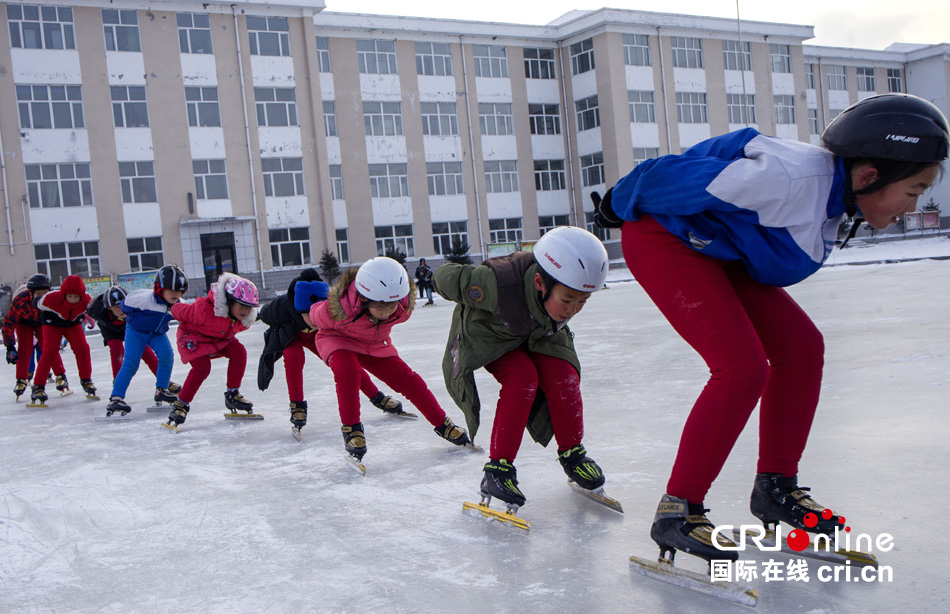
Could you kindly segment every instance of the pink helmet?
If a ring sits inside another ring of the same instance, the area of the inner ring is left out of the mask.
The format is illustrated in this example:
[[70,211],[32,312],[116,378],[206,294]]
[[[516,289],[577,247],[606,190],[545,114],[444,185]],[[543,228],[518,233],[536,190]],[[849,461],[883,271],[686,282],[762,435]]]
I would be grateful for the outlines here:
[[225,289],[225,293],[228,298],[241,304],[253,307],[258,307],[259,293],[254,283],[249,280],[238,277],[232,277],[226,282]]

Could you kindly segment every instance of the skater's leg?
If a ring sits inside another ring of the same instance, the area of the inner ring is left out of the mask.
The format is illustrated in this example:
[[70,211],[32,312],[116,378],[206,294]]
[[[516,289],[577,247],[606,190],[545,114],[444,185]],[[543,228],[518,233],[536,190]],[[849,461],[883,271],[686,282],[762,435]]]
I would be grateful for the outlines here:
[[236,389],[240,388],[246,368],[247,360],[247,353],[246,349],[238,339],[234,338],[218,352],[218,355],[228,358],[227,379],[227,389]]
[[360,386],[360,390],[363,395],[370,399],[374,398],[380,391],[365,370],[361,368]]
[[211,358],[208,356],[202,356],[191,361],[191,369],[188,374],[180,392],[178,396],[180,401],[189,404],[193,399],[201,385],[210,373],[211,367]]
[[[26,379],[31,370],[30,367],[33,351],[34,335],[34,327],[19,323],[15,325],[15,333],[16,337],[18,358],[15,368],[15,377],[18,379]],[[40,327],[35,327],[38,331]]]
[[[59,356],[59,346],[63,329],[55,326],[47,325],[43,325],[43,353],[37,364],[34,379],[34,385],[45,386],[53,361],[54,356]],[[65,369],[56,375],[64,373]]]
[[[155,371],[157,388],[166,389],[168,388],[174,363],[174,351],[170,340],[167,335],[151,335],[148,340],[147,348],[151,350],[154,354],[157,364]],[[146,354],[143,349],[143,356]]]
[[[43,324],[34,328],[34,333],[38,342],[34,347],[35,351],[35,363],[31,361],[30,373],[34,373],[35,369],[42,357],[43,351],[43,332],[46,327]],[[53,375],[60,375],[65,374],[65,368],[58,347],[52,359],[51,367]]]
[[305,400],[303,373],[305,362],[304,344],[298,335],[287,347],[284,348],[282,356],[284,361],[285,375],[287,384],[289,399],[292,402],[299,402]]
[[340,349],[333,352],[328,358],[327,363],[334,375],[341,423],[345,425],[356,424],[360,422],[359,396],[359,386],[361,367],[356,355],[352,352]]
[[107,343],[110,353],[110,360],[114,381],[117,376],[124,360],[124,341],[115,338],[108,341]]
[[158,360],[154,350],[150,346],[146,346],[142,355],[142,360],[153,374],[157,376],[158,372]]
[[490,458],[514,461],[520,448],[532,405],[536,396],[539,383],[537,366],[523,347],[518,347],[486,365],[485,368],[501,385],[492,431],[490,449]]
[[137,371],[141,360],[141,356],[148,339],[147,334],[138,332],[133,329],[127,329],[124,342],[125,350],[122,365],[115,379],[110,397],[117,397],[124,398],[131,380]]
[[361,366],[371,373],[397,393],[402,395],[419,410],[430,424],[436,427],[442,426],[446,418],[446,413],[441,407],[421,376],[416,373],[398,356],[378,358],[360,354],[356,356]]
[[543,391],[547,402],[558,450],[568,450],[581,444],[584,435],[583,412],[583,403],[580,388],[579,374],[571,363],[563,359],[538,353],[531,353],[530,356],[536,365],[540,387]]
[[77,324],[64,329],[64,335],[75,357],[77,364],[77,369],[81,380],[86,379],[90,379],[92,374],[91,353],[82,324]]

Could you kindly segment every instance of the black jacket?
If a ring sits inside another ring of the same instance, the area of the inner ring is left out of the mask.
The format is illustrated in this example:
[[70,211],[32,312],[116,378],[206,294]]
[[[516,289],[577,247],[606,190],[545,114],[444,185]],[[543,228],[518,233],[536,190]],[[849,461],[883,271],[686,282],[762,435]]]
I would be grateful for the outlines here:
[[258,318],[270,327],[264,333],[265,344],[259,361],[258,378],[258,388],[263,391],[267,389],[274,374],[274,366],[277,360],[281,358],[283,351],[296,337],[298,333],[309,330],[308,326],[301,316],[294,308],[295,287],[298,281],[322,281],[313,269],[308,269],[298,277],[292,280],[286,294],[275,299],[264,306],[259,311]]
[[125,332],[125,319],[118,319],[112,313],[104,304],[104,295],[100,295],[95,298],[87,309],[87,313],[95,319],[102,335],[103,345],[107,345],[110,340],[117,339],[124,342]]

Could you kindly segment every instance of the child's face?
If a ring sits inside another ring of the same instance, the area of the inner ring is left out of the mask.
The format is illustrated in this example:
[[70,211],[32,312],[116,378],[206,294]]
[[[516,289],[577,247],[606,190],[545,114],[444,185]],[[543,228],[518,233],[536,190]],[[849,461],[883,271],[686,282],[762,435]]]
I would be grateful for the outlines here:
[[[899,217],[916,210],[918,197],[935,182],[939,174],[938,168],[934,166],[926,169],[908,178],[888,184],[882,189],[869,194],[857,195],[856,205],[864,216],[866,222],[876,229],[884,229],[897,222]],[[877,170],[872,167],[859,168],[854,186],[856,190],[869,185],[878,177]]]
[[66,301],[72,304],[77,304],[75,303],[81,302],[80,301],[82,297],[80,295],[76,294],[66,294],[65,297]]
[[162,298],[166,303],[171,304],[177,303],[180,299],[183,293],[179,291],[167,289],[163,289],[161,293]]
[[315,328],[312,320],[310,317],[308,312],[304,312],[300,314],[303,320],[306,324],[311,329]]
[[32,291],[33,295],[34,299],[35,298],[41,297],[51,291],[48,289],[37,289]]
[[385,320],[392,316],[396,310],[398,302],[367,301],[367,306],[369,313],[378,320]]
[[[591,293],[578,291],[559,283],[555,283],[550,295],[543,305],[546,312],[555,321],[561,323],[569,320],[583,308]],[[544,294],[547,290],[541,275],[537,272],[534,278],[535,288]]]
[[121,310],[121,305],[113,305],[109,307],[109,309],[115,318],[124,319],[125,316]]
[[233,318],[237,320],[242,320],[248,316],[254,308],[240,303],[236,302],[231,302],[230,309],[230,313]]

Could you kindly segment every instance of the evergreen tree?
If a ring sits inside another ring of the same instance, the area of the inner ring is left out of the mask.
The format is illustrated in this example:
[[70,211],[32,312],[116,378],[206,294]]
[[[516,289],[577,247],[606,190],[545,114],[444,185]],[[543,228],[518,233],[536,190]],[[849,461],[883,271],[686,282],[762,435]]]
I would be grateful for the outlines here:
[[397,248],[386,248],[385,256],[394,260],[404,267],[407,257],[406,253]]
[[324,279],[327,283],[332,285],[336,278],[340,275],[341,271],[339,266],[339,262],[336,255],[328,249],[326,247],[322,253],[319,265]]
[[472,264],[473,261],[468,252],[470,247],[468,243],[461,240],[459,236],[452,237],[452,241],[450,251],[445,255],[446,261],[459,264]]

